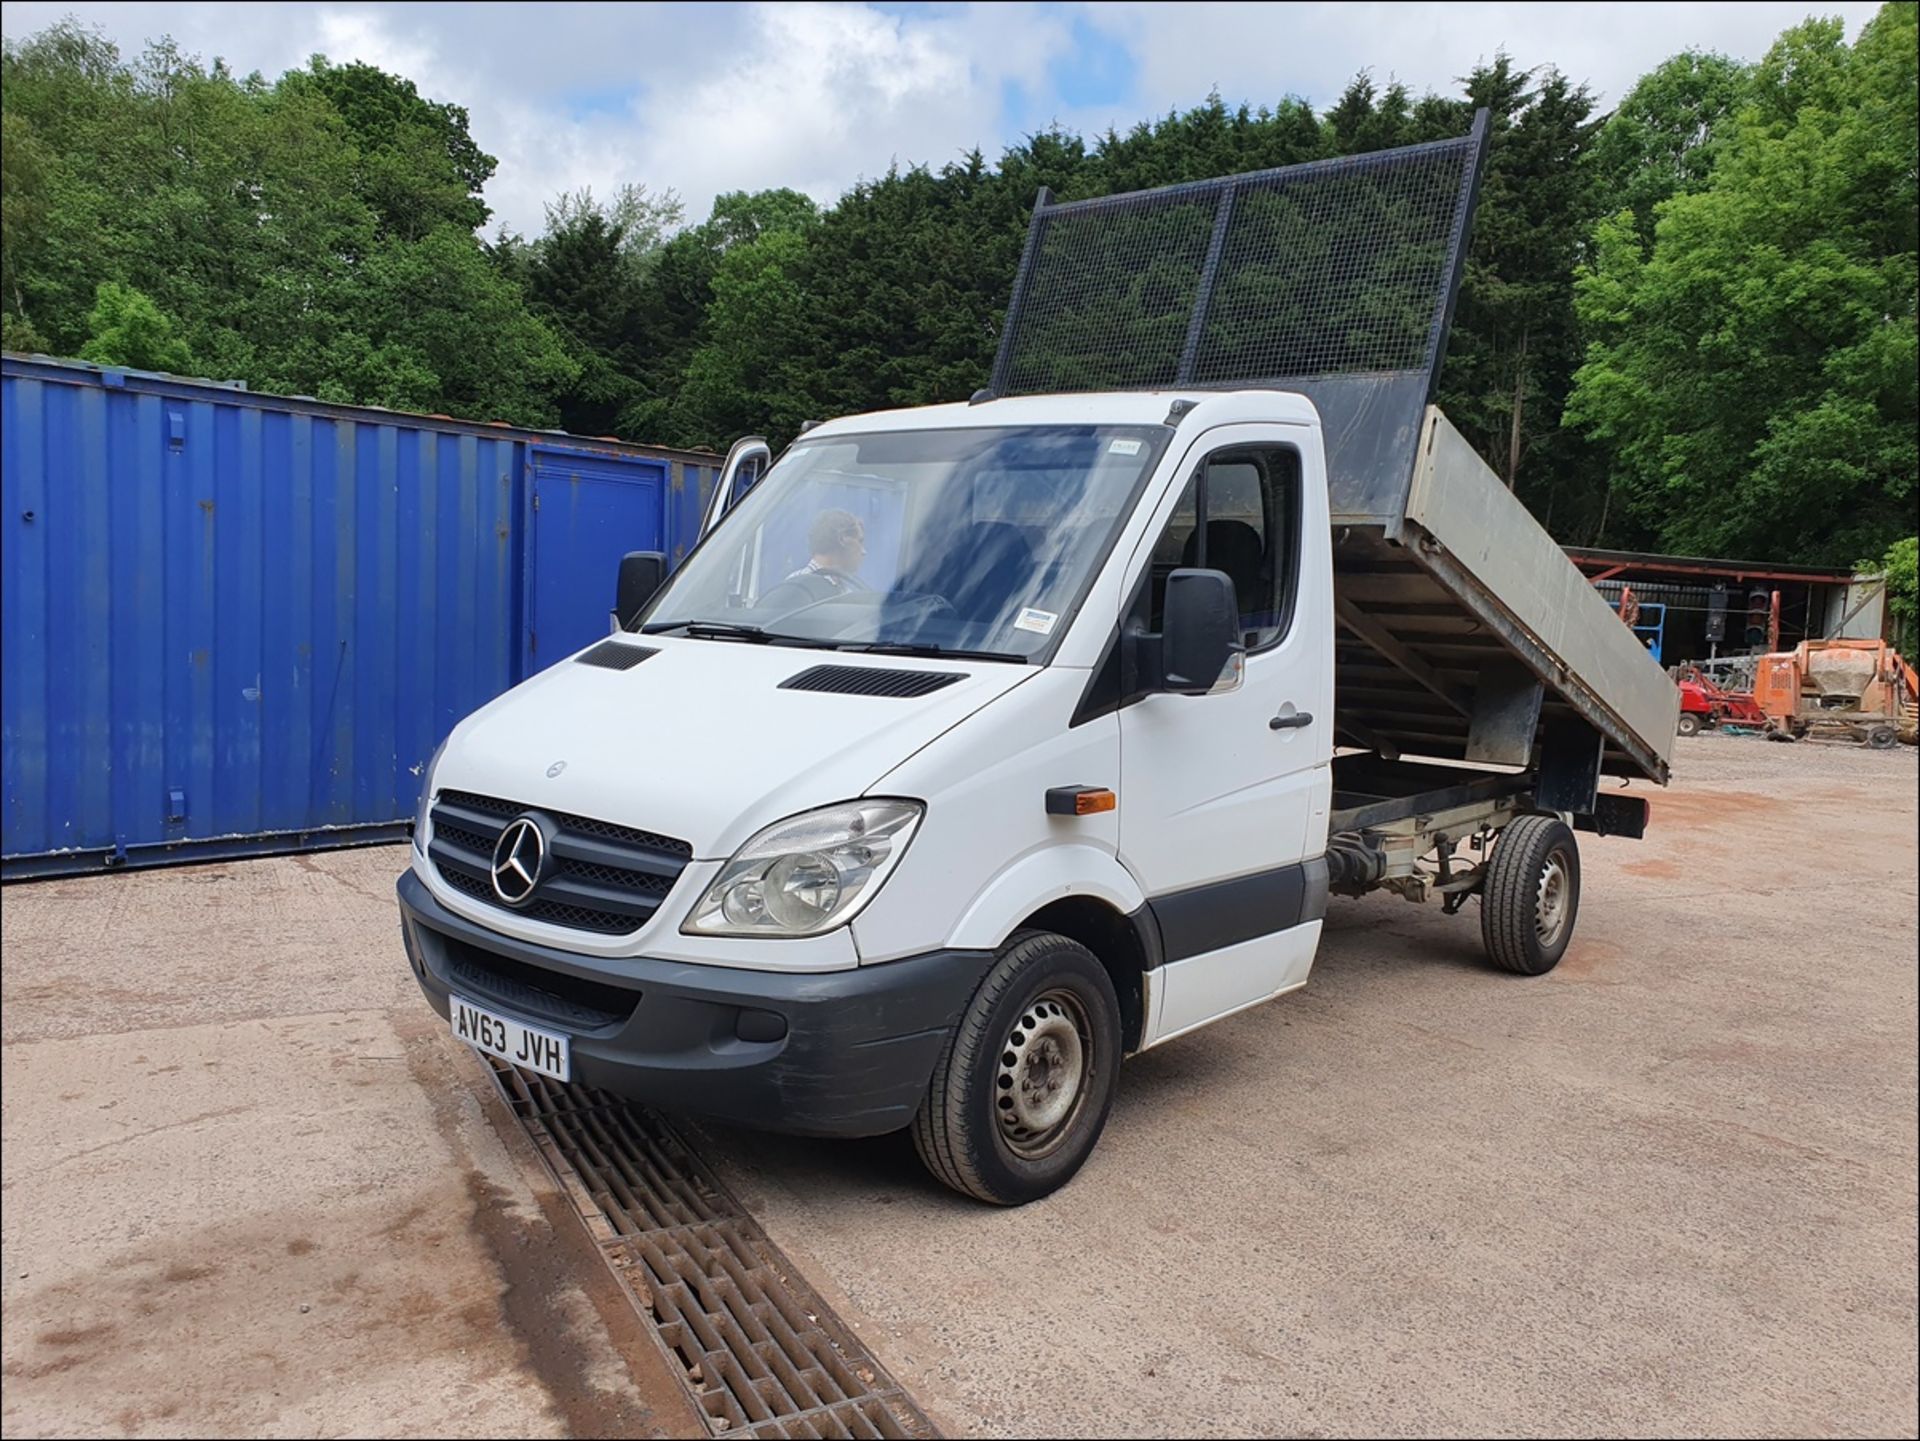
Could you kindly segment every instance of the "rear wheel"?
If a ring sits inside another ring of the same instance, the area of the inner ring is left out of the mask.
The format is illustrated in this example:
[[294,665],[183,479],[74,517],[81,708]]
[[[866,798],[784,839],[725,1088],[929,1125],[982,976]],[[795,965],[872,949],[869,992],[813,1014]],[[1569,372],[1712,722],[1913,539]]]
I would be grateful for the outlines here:
[[999,1205],[1020,1205],[1047,1195],[1071,1179],[1094,1148],[1111,1107],[1120,1058],[1121,1022],[1118,1000],[1106,969],[1084,946],[1054,933],[1021,932],[1010,941],[980,986],[940,1055],[913,1127],[916,1150],[932,1175],[959,1192]]
[[1701,722],[1697,713],[1689,712],[1683,712],[1679,715],[1677,728],[1679,736],[1692,736],[1698,733],[1701,728]]
[[1873,728],[1867,733],[1866,744],[1872,749],[1889,749],[1897,745],[1898,736],[1893,726],[1881,725]]
[[1576,923],[1580,892],[1580,865],[1573,831],[1555,815],[1526,815],[1514,821],[1501,832],[1488,863],[1488,875],[1482,898],[1483,941],[1489,957],[1501,968],[1521,975],[1541,975],[1557,966],[1569,943]]

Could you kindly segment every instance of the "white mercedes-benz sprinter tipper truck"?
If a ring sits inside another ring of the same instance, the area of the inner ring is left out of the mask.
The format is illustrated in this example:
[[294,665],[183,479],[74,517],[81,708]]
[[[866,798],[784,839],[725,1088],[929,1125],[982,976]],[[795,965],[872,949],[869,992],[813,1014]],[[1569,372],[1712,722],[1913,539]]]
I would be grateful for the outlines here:
[[1078,1171],[1106,1122],[1121,1059],[1306,984],[1330,898],[1386,889],[1454,911],[1476,901],[1487,954],[1505,971],[1539,976],[1566,952],[1581,903],[1576,830],[1640,835],[1647,805],[1602,777],[1665,779],[1679,700],[1667,677],[1431,401],[1484,153],[1484,117],[1464,140],[1098,200],[1038,203],[990,387],[969,402],[843,418],[808,429],[773,465],[761,445],[735,447],[700,544],[669,579],[658,555],[629,555],[617,583],[613,634],[507,692],[456,726],[429,769],[400,898],[406,950],[420,986],[460,1039],[512,1064],[680,1111],[802,1134],[860,1137],[907,1128],[932,1174],[965,1194],[1009,1205],[1047,1195]]

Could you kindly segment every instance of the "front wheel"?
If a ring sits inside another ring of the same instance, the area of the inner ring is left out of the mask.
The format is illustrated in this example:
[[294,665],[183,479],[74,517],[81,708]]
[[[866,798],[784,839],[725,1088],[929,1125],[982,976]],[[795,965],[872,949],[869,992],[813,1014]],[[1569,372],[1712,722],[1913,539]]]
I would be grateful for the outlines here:
[[1677,728],[1679,736],[1686,737],[1696,735],[1701,728],[1701,721],[1697,713],[1689,712],[1683,712],[1679,715]]
[[1501,831],[1491,856],[1482,901],[1483,942],[1490,958],[1504,970],[1534,977],[1552,970],[1564,954],[1573,933],[1580,897],[1580,866],[1575,836],[1558,816],[1535,814],[1522,816]]
[[940,1055],[912,1130],[917,1152],[932,1175],[955,1190],[990,1203],[1012,1206],[1039,1199],[1064,1185],[1078,1171],[1099,1138],[1112,1102],[1120,1059],[1121,1023],[1117,996],[1107,971],[1085,946],[1046,931],[1014,935],[978,989]]

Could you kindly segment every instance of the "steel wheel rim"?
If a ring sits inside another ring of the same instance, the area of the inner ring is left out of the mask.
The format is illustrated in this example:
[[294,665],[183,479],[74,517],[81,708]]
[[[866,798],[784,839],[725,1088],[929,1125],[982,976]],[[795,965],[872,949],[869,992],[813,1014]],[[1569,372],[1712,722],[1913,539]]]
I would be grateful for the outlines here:
[[1084,1106],[1094,1063],[1092,1029],[1083,1003],[1068,990],[1054,988],[1033,1000],[1013,1023],[1001,1045],[995,1078],[994,1105],[999,1135],[1013,1155],[1029,1160],[1041,1159],[1061,1146]]
[[1548,857],[1542,871],[1537,894],[1536,917],[1536,933],[1542,949],[1550,949],[1559,942],[1567,927],[1571,909],[1572,884],[1570,872],[1564,854],[1556,849]]

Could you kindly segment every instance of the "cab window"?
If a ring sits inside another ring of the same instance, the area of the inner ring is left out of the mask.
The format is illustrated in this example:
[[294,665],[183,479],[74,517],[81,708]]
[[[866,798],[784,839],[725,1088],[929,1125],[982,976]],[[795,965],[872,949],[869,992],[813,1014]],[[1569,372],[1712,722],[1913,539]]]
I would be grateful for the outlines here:
[[1275,645],[1287,632],[1298,565],[1299,467],[1297,451],[1288,446],[1232,449],[1208,456],[1193,473],[1154,549],[1149,580],[1144,595],[1146,630],[1161,631],[1167,578],[1175,569],[1202,568],[1223,571],[1233,580],[1244,639],[1249,652]]

